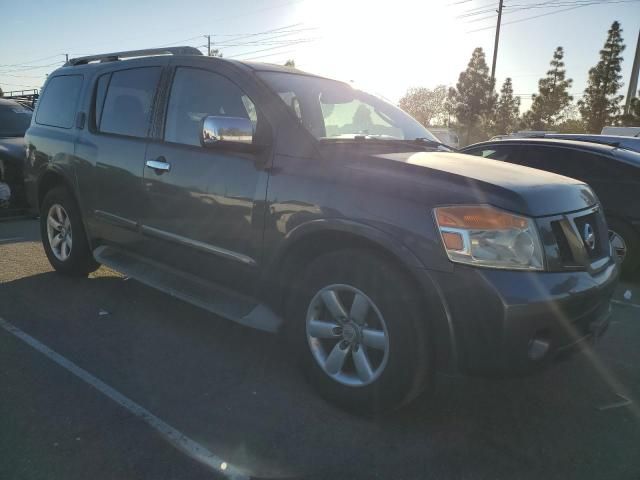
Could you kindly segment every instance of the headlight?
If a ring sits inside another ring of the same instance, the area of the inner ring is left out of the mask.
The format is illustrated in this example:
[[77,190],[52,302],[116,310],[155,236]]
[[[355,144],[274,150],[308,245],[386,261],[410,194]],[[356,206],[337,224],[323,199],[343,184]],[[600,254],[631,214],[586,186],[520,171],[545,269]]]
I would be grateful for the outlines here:
[[527,270],[543,270],[544,265],[542,248],[534,222],[527,217],[511,214],[489,206],[451,206],[434,209],[435,218],[449,259],[454,262],[493,268]]

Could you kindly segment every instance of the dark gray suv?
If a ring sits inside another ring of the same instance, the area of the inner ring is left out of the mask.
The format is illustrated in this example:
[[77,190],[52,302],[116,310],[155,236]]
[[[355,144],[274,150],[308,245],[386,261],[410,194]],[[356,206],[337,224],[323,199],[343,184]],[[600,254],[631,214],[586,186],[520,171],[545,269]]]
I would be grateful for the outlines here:
[[482,374],[524,373],[545,365],[581,341],[599,336],[608,324],[610,298],[619,272],[607,236],[607,225],[596,196],[585,183],[542,171],[451,152],[413,119],[390,104],[346,84],[283,67],[200,56],[197,50],[184,47],[160,50],[124,52],[73,59],[49,76],[26,137],[28,152],[26,182],[30,202],[40,211],[43,246],[53,267],[63,274],[86,275],[102,264],[230,320],[267,331],[283,330],[307,375],[324,396],[349,409],[364,412],[404,405],[423,391],[436,371]]

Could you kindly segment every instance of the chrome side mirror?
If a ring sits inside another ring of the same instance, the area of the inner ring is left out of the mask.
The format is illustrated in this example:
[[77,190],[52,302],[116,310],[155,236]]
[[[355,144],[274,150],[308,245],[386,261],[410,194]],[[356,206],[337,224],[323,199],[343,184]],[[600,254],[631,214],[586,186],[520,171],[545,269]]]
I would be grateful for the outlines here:
[[206,116],[203,120],[201,138],[202,146],[209,147],[221,144],[236,143],[236,144],[251,145],[253,142],[253,123],[247,118],[219,116]]

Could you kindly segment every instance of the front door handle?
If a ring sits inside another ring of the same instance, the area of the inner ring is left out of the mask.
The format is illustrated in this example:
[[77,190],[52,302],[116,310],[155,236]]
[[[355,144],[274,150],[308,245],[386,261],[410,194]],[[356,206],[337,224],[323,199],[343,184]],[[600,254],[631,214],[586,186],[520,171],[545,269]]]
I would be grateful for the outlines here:
[[148,167],[154,170],[158,174],[170,171],[171,164],[165,161],[164,157],[160,157],[155,160],[147,160],[145,164]]

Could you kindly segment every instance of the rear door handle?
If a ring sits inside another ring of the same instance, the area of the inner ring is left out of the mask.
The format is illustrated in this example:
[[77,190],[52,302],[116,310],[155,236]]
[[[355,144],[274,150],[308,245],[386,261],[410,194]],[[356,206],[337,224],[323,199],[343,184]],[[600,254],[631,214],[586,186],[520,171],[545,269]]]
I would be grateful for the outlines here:
[[171,165],[170,163],[166,162],[164,157],[160,157],[155,160],[147,160],[145,164],[148,167],[154,170],[158,174],[170,171]]

